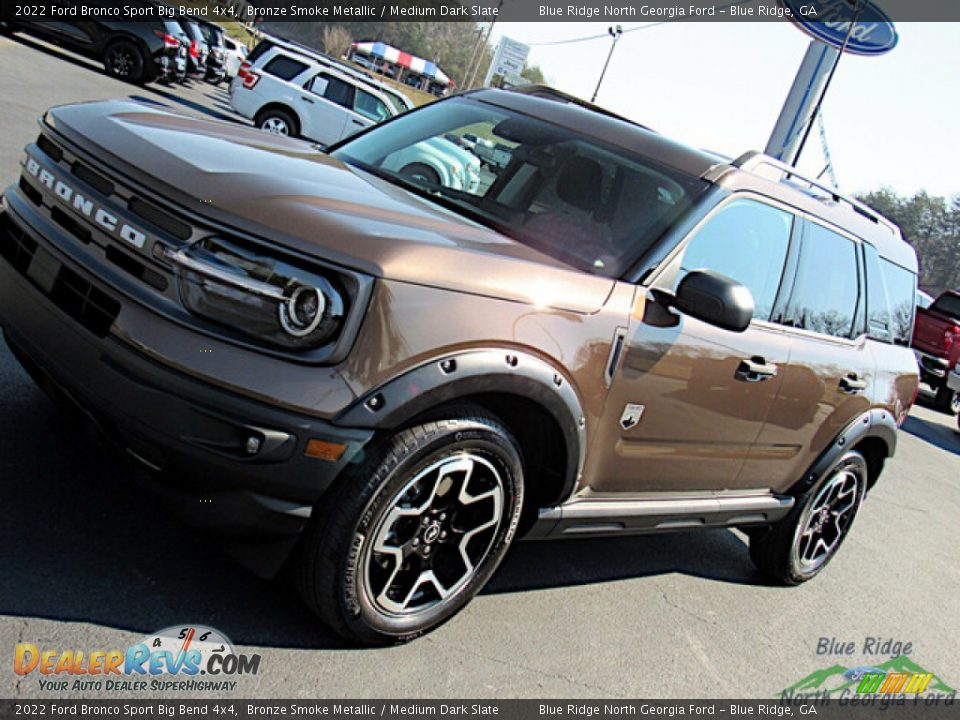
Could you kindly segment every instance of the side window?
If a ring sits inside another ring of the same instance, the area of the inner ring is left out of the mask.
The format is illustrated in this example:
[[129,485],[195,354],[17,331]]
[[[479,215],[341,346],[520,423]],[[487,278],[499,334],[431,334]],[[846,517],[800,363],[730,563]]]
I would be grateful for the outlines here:
[[262,71],[284,80],[290,80],[292,79],[307,69],[307,65],[284,55],[278,55],[266,63]]
[[857,247],[853,241],[816,223],[808,223],[800,254],[794,286],[782,322],[786,325],[838,337],[849,338],[852,333],[859,294]]
[[890,305],[883,273],[881,269],[879,256],[875,248],[867,243],[863,243],[867,288],[867,336],[873,339],[888,343],[892,341]]
[[327,76],[323,74],[318,74],[309,82],[307,89],[311,92],[320,96],[324,96],[328,85]]
[[912,336],[916,299],[916,276],[910,271],[885,259],[880,258],[880,266],[888,295],[892,326],[893,340],[898,345],[909,346]]
[[327,81],[327,85],[323,96],[330,101],[349,109],[353,109],[355,87],[340,79],[330,75],[323,75]]
[[389,110],[385,104],[373,95],[361,89],[357,89],[354,107],[354,110],[358,113],[377,123],[381,122],[389,118],[391,114]]
[[766,320],[770,318],[783,274],[794,218],[792,214],[757,201],[742,199],[733,201],[722,208],[698,231],[685,248],[677,283],[690,271],[698,269],[714,270],[746,286],[754,297],[756,318]]

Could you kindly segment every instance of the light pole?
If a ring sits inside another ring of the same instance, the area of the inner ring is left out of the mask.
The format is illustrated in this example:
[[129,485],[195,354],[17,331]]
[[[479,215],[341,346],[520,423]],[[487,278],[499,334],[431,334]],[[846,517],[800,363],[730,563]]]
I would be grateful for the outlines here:
[[622,27],[620,24],[608,27],[608,32],[612,38],[612,44],[595,90],[591,99],[591,103],[595,102],[597,96],[615,47],[619,39],[623,32]]

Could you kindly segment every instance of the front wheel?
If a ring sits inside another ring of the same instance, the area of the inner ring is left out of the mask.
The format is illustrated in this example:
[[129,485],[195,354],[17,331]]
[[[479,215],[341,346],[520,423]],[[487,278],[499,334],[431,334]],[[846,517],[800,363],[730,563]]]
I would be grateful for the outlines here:
[[834,556],[848,534],[865,495],[868,476],[866,460],[859,452],[849,451],[841,457],[813,488],[800,497],[789,515],[768,529],[754,532],[750,537],[750,555],[755,565],[773,580],[786,585],[797,585],[810,579],[819,573]]
[[421,163],[411,163],[401,169],[399,174],[403,177],[419,184],[424,184],[436,186],[441,184],[440,177],[436,170],[425,164]]
[[347,473],[321,505],[324,511],[310,521],[299,555],[299,588],[306,603],[327,625],[349,640],[370,644],[388,644],[408,641],[441,625],[459,612],[487,582],[504,556],[516,532],[523,504],[523,480],[520,456],[515,441],[498,420],[480,410],[468,408],[396,433],[357,470]]

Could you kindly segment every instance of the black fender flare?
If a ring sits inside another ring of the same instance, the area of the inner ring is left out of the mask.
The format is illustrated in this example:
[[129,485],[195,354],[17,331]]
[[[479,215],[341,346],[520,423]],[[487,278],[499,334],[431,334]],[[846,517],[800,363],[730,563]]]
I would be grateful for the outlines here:
[[808,491],[830,468],[845,452],[854,447],[867,438],[878,438],[883,441],[887,448],[886,458],[892,457],[896,450],[898,426],[892,413],[882,408],[874,408],[861,414],[851,422],[840,432],[812,465],[802,479],[791,488],[790,494],[799,495]]
[[567,458],[563,497],[569,496],[581,475],[586,451],[585,415],[578,395],[572,383],[561,371],[543,360],[525,352],[504,348],[474,350],[443,356],[396,377],[362,396],[334,419],[335,424],[348,427],[386,430],[399,427],[416,416],[438,405],[471,395],[497,393],[516,395],[537,403],[552,416],[559,425],[565,441]]

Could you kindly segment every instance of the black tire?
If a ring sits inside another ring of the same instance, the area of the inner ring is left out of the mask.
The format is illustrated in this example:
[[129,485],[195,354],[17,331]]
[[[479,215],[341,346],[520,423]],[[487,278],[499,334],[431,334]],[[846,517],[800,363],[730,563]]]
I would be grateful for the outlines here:
[[108,75],[120,80],[136,84],[142,84],[148,81],[147,74],[147,61],[142,51],[134,42],[127,40],[115,40],[105,48],[103,60],[105,69]]
[[400,170],[399,174],[406,179],[419,183],[424,183],[435,185],[441,184],[439,175],[436,170],[425,164],[421,163],[411,163]]
[[255,125],[259,128],[265,131],[284,136],[295,137],[299,137],[299,125],[295,117],[289,112],[285,110],[277,108],[271,108],[260,112],[256,117]]
[[303,537],[294,568],[302,598],[326,625],[348,640],[373,645],[407,642],[441,625],[459,612],[486,583],[504,556],[516,532],[523,505],[522,464],[515,440],[497,419],[478,408],[465,406],[401,431],[381,443],[359,467],[345,474],[320,504]]
[[[759,529],[750,533],[750,556],[756,567],[776,583],[787,585],[797,585],[813,578],[824,569],[847,537],[861,505],[866,489],[868,477],[866,460],[858,451],[848,451],[827,470],[822,477],[809,491],[798,497],[795,505],[787,517],[765,530]],[[822,505],[824,498],[829,500],[831,495],[836,504]],[[819,549],[821,554],[813,558]]]
[[937,387],[934,403],[935,408],[939,411],[953,415],[960,411],[960,394],[956,393],[944,384]]

